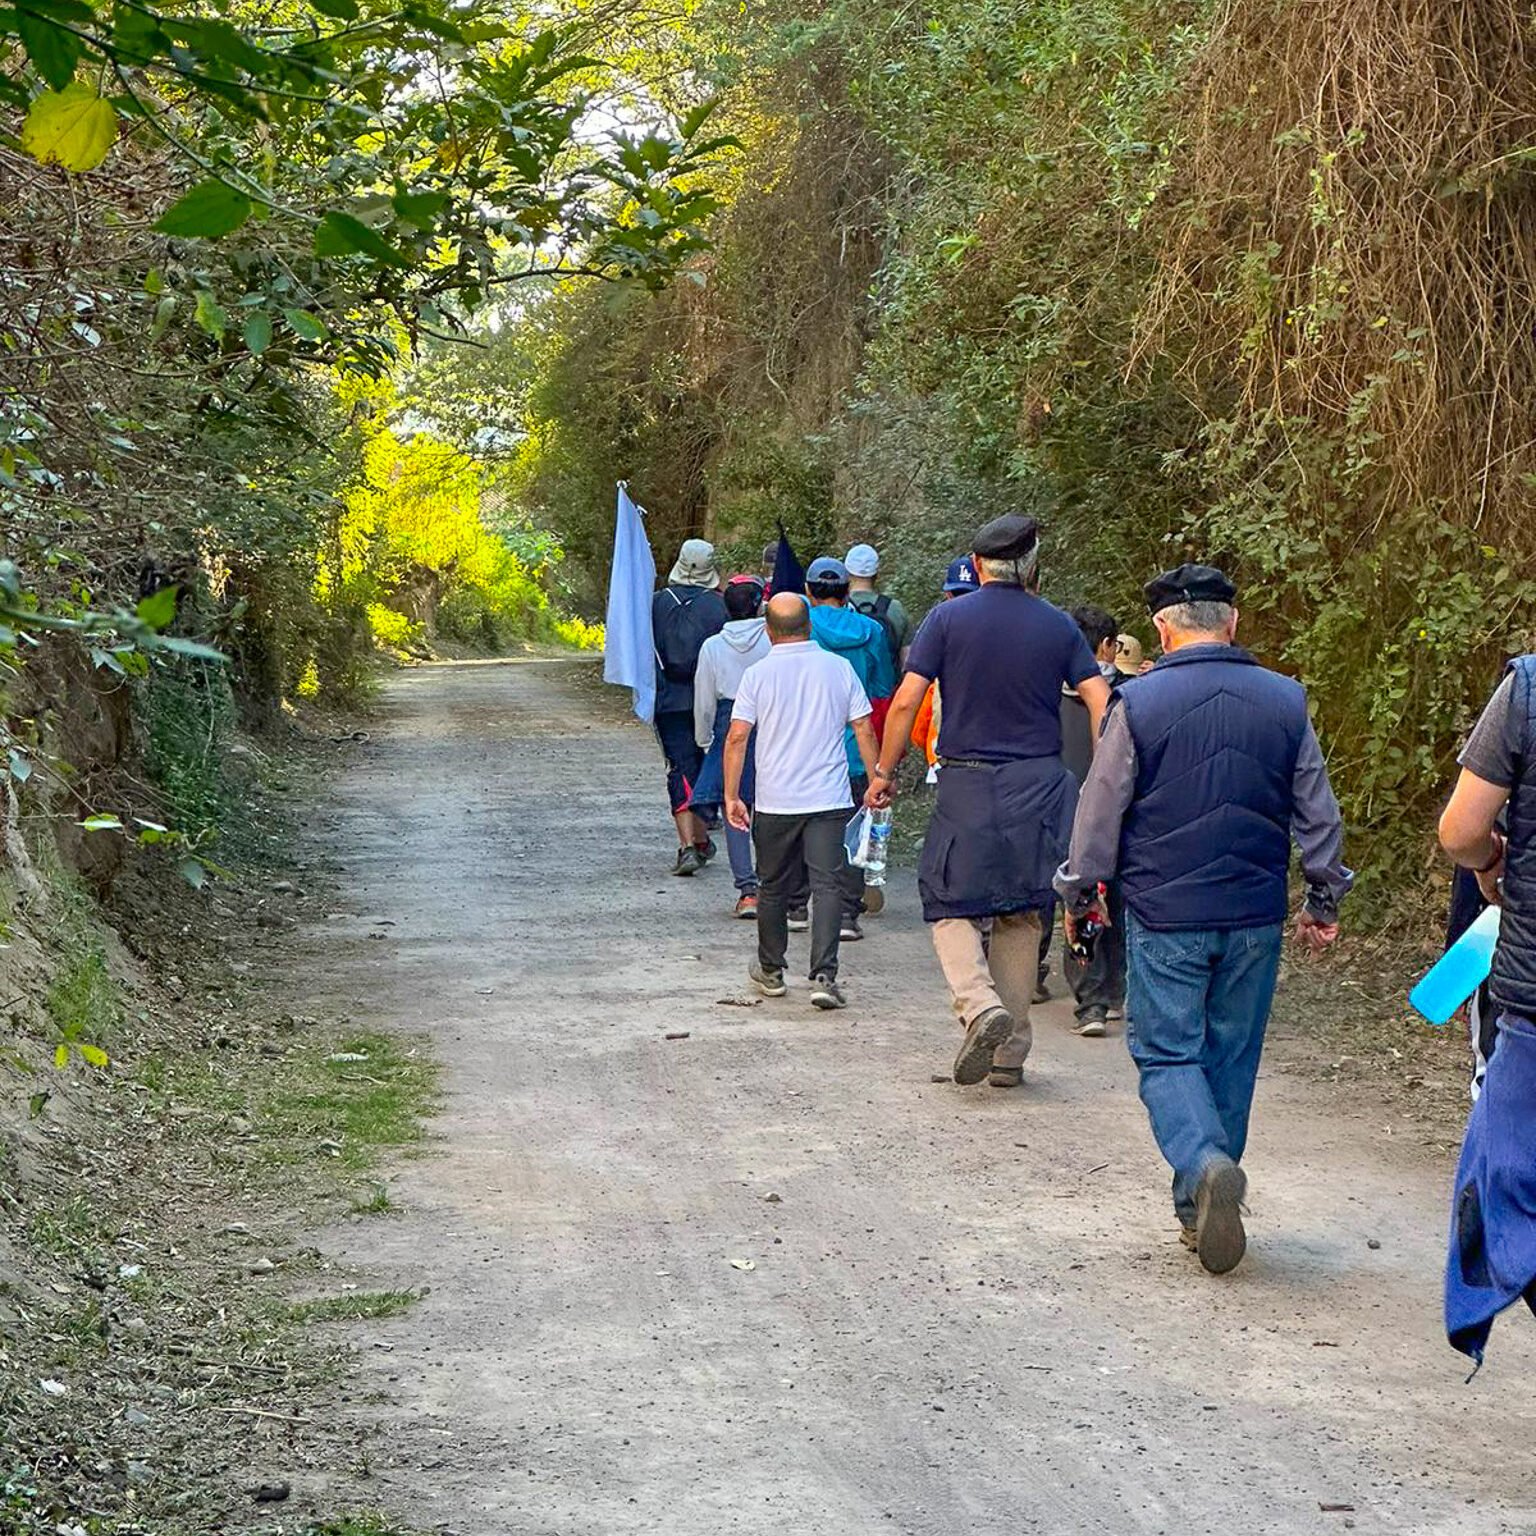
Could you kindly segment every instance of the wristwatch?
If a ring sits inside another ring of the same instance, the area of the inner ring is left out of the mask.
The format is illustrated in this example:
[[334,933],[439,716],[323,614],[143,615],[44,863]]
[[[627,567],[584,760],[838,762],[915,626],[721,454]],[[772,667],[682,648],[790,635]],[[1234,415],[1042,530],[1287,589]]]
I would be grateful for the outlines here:
[[1473,872],[1479,874],[1489,873],[1496,867],[1505,856],[1507,845],[1507,839],[1496,827],[1492,833],[1493,855],[1485,865],[1474,867]]

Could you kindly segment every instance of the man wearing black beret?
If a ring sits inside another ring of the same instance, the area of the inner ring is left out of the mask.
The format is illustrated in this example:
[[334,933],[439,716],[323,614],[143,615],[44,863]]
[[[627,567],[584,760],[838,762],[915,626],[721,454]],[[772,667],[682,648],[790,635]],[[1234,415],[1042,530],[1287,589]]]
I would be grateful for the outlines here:
[[930,683],[938,683],[942,704],[938,742],[939,775],[935,809],[924,843],[918,878],[924,912],[964,1035],[952,1072],[956,1083],[1016,1087],[1033,1041],[1029,1012],[1037,977],[1042,914],[1054,902],[1050,879],[1065,849],[1077,785],[1061,761],[1060,697],[1063,686],[1075,690],[1087,706],[1095,735],[1110,691],[1074,620],[1037,596],[1038,531],[1033,518],[1005,515],[979,529],[972,544],[980,590],[930,610],[908,652],[905,673],[888,713],[879,763],[866,800],[872,807],[890,803],[893,776]]
[[1338,906],[1354,879],[1342,861],[1342,823],[1301,685],[1263,667],[1234,643],[1238,617],[1233,584],[1212,566],[1184,565],[1149,582],[1145,592],[1164,653],[1156,666],[1115,693],[1077,810],[1069,855],[1054,883],[1067,906],[1068,931],[1097,906],[1099,883],[1118,878],[1124,905],[1128,962],[1127,1036],[1156,1141],[1174,1171],[1173,1197],[1183,1239],[1212,1273],[1225,1273],[1241,1261],[1246,1245],[1241,1209],[1247,1182],[1240,1163],[1287,918],[1291,839],[1297,842],[1309,891],[1296,923],[1297,939],[1316,953],[1336,939]]

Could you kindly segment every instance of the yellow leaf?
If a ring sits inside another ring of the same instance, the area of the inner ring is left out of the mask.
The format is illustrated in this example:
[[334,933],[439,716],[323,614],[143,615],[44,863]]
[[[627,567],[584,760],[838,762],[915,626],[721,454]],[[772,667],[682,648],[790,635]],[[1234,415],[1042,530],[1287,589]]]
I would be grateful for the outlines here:
[[109,1058],[107,1052],[98,1046],[87,1044],[81,1044],[77,1048],[87,1063],[93,1067],[104,1068],[109,1064]]
[[85,172],[99,165],[112,147],[117,134],[117,117],[114,108],[85,83],[73,83],[62,90],[44,92],[32,102],[21,131],[21,147],[43,164],[56,163],[71,172]]
[[56,1069],[62,1069],[67,1066],[69,1058],[69,1045],[61,1043],[55,1048],[54,1061]]

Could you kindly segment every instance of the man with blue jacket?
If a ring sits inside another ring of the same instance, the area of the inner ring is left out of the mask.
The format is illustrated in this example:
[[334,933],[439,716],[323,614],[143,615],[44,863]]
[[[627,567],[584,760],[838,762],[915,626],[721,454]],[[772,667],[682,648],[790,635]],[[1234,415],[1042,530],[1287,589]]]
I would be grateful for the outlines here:
[[[805,575],[812,636],[818,645],[850,662],[872,706],[872,724],[878,739],[896,682],[886,631],[882,624],[849,605],[851,582],[849,569],[837,558],[821,557],[813,561]],[[846,943],[863,938],[859,921],[866,897],[863,868],[848,865],[843,872],[844,906],[840,939]],[[854,805],[860,805],[869,785],[852,728],[844,733]],[[791,903],[797,913],[801,904]]]
[[1342,823],[1301,685],[1262,667],[1234,642],[1238,617],[1232,583],[1214,567],[1188,564],[1155,579],[1145,591],[1164,654],[1152,671],[1128,682],[1114,695],[1079,803],[1068,859],[1055,884],[1067,907],[1068,934],[1098,903],[1098,884],[1118,879],[1124,906],[1129,973],[1127,1037],[1156,1141],[1174,1171],[1173,1196],[1182,1238],[1211,1273],[1226,1273],[1239,1263],[1247,1246],[1241,1213],[1247,1179],[1240,1166],[1289,905],[1287,880],[1292,837],[1298,845],[1309,894],[1295,924],[1298,939],[1315,954],[1337,938],[1338,905],[1354,879],[1342,861]]

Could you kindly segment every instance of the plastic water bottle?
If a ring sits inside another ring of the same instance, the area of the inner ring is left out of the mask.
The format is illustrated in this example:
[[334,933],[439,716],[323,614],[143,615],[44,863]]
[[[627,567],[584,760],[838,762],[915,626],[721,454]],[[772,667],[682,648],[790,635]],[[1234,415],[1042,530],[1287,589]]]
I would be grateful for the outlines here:
[[884,886],[887,853],[892,831],[892,810],[888,807],[870,811],[868,855],[864,867],[866,885]]
[[1489,906],[1473,923],[1414,988],[1409,997],[1410,1005],[1434,1025],[1444,1025],[1489,975],[1500,927],[1501,907]]

